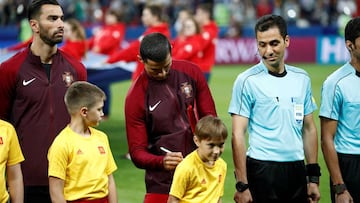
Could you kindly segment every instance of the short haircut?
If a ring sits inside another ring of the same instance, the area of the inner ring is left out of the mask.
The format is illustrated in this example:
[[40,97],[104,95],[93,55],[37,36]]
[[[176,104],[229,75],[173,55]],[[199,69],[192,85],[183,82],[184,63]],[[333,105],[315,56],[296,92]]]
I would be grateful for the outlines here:
[[196,125],[194,135],[200,140],[217,139],[221,138],[224,140],[227,138],[228,134],[227,128],[220,118],[210,115],[209,115],[200,119]]
[[147,60],[151,60],[155,62],[162,62],[166,60],[170,52],[171,55],[171,45],[169,41],[166,36],[160,33],[157,32],[146,35],[141,41],[140,46],[140,55],[141,59],[145,62],[147,62]]
[[31,20],[39,17],[41,13],[41,7],[44,5],[50,4],[51,5],[56,5],[60,6],[60,4],[55,0],[34,0],[29,4],[28,9],[28,18],[29,22]]
[[360,17],[355,17],[348,22],[345,27],[345,40],[349,40],[350,42],[355,43],[356,37],[357,39],[360,35]]
[[257,32],[263,32],[269,30],[270,28],[277,27],[279,30],[281,36],[282,36],[284,40],[288,34],[287,31],[287,25],[285,20],[280,16],[272,14],[268,14],[270,15],[265,15],[259,18],[255,26],[255,34],[257,37]]
[[65,103],[68,110],[69,114],[73,114],[80,110],[82,107],[86,107],[89,109],[95,106],[97,102],[106,100],[106,96],[104,92],[98,87],[97,86],[85,81],[77,81],[71,84],[71,85],[66,92],[64,98]]

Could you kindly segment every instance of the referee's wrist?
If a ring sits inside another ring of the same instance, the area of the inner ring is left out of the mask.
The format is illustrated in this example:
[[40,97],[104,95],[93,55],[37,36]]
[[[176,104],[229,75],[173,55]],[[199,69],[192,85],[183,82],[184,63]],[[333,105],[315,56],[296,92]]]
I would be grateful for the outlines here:
[[318,163],[310,163],[312,164],[307,164],[306,167],[306,172],[307,176],[316,176],[320,177],[321,175],[321,171],[320,167]]
[[307,182],[310,183],[314,183],[318,185],[319,185],[320,181],[320,177],[318,176],[307,176]]
[[241,182],[243,181],[238,181],[235,186],[237,191],[241,193],[248,189],[249,189],[249,184],[247,183]]

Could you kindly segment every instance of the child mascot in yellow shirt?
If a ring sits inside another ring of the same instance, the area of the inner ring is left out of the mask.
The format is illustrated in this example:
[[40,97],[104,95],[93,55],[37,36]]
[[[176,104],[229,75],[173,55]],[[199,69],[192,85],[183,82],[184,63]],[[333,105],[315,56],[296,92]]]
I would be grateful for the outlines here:
[[196,126],[193,139],[198,148],[184,158],[176,168],[171,186],[169,200],[168,198],[168,203],[184,203],[188,202],[197,203],[222,203],[221,198],[224,192],[224,184],[227,168],[226,162],[220,157],[224,150],[224,145],[228,134],[227,129],[223,122],[219,118],[212,116],[206,116],[199,120]]
[[21,150],[16,132],[13,125],[3,120],[0,120],[0,173],[2,177],[0,179],[0,201],[1,203],[10,201],[12,203],[24,203],[24,190],[23,177],[20,163],[25,160]]
[[104,114],[102,109],[104,104],[105,96],[104,92],[96,86],[87,82],[82,81],[80,82],[74,82],[67,90],[64,100],[71,118],[70,123],[60,133],[55,139],[50,148],[48,154],[49,168],[48,172],[49,178],[50,193],[52,202],[64,202],[69,201],[77,203],[89,202],[104,203],[117,203],[116,185],[112,174],[117,168],[109,144],[106,134],[92,127],[98,125]]

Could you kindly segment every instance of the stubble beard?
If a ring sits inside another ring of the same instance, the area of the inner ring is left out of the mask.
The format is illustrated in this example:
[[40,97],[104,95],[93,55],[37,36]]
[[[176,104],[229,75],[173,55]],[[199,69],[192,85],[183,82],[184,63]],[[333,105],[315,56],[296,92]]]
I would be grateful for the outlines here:
[[[44,43],[52,47],[62,42],[63,41],[63,37],[56,37],[57,33],[58,32],[54,32],[51,36],[47,33],[40,31],[40,37]],[[43,30],[45,29],[40,29]]]

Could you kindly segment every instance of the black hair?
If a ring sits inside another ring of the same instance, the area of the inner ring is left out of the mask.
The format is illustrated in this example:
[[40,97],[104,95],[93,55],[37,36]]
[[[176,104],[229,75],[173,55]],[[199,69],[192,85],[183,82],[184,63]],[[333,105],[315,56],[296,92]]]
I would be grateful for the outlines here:
[[41,9],[42,6],[45,5],[49,4],[52,5],[56,5],[60,6],[60,4],[55,0],[34,0],[29,4],[28,9],[28,20],[30,20],[36,18],[40,15]]
[[140,48],[140,56],[145,63],[148,59],[157,62],[163,62],[167,58],[169,53],[171,53],[171,45],[169,41],[166,36],[160,33],[157,32],[146,35],[141,41]]
[[353,43],[355,43],[356,37],[357,39],[360,35],[360,17],[355,17],[348,22],[345,27],[345,40],[348,40],[352,42]]
[[257,35],[257,32],[263,32],[273,27],[277,27],[279,30],[281,36],[282,36],[284,40],[288,34],[287,31],[287,25],[285,20],[280,16],[272,14],[268,14],[270,15],[265,15],[259,18],[255,26],[255,35]]

